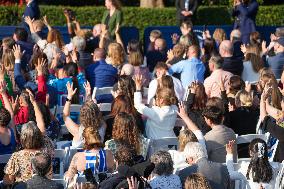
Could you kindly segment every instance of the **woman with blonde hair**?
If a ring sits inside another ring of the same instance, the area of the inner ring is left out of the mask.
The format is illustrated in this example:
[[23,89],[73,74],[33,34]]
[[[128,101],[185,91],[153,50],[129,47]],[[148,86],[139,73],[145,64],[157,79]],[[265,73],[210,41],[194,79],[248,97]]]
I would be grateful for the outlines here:
[[202,175],[198,173],[193,173],[195,174],[192,174],[186,178],[185,184],[184,188],[187,189],[211,189],[211,187],[209,183],[206,178]]
[[134,94],[134,106],[138,112],[147,117],[146,128],[146,132],[147,138],[153,139],[157,139],[165,137],[175,137],[175,133],[173,131],[175,124],[177,116],[177,111],[178,109],[176,105],[177,101],[175,95],[171,89],[165,88],[156,91],[155,105],[150,108],[146,106],[142,103],[142,96],[141,92],[142,86],[142,82],[143,78],[140,76],[135,77],[135,78],[136,87],[136,91]]
[[116,68],[117,68],[119,73],[120,73],[121,68],[125,61],[125,55],[123,47],[118,43],[110,43],[108,47],[108,52],[106,60],[106,62],[112,65]]
[[215,41],[218,48],[219,46],[220,45],[222,41],[226,40],[227,38],[226,34],[224,30],[220,28],[216,28],[213,34],[213,38]]
[[84,174],[84,170],[91,169],[93,175],[104,172],[111,172],[113,169],[114,163],[114,159],[112,153],[108,150],[104,150],[104,145],[101,141],[101,138],[97,128],[91,127],[86,127],[83,132],[84,142],[84,151],[82,152],[77,152],[73,157],[70,165],[65,177],[69,179],[73,178],[77,173],[82,174],[80,175]]

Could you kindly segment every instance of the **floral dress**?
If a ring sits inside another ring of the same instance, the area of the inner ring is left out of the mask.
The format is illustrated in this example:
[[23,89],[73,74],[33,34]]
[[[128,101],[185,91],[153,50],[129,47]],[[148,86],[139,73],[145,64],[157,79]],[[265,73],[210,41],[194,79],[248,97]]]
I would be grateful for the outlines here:
[[[38,153],[39,153],[43,152],[49,154],[52,158],[54,155],[54,147],[50,139],[46,136],[44,136],[44,146],[42,149],[34,151],[23,150],[13,153],[4,169],[5,174],[15,176],[15,182],[21,182],[21,181],[25,182],[30,179],[31,179],[33,172],[32,174],[31,163],[31,159]],[[52,168],[47,175],[48,179],[52,179]]]

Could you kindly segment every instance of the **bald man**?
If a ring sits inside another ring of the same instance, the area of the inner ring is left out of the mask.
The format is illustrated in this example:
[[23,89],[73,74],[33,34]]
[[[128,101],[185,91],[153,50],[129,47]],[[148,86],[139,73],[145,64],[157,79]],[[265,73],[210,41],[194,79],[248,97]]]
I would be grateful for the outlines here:
[[219,50],[219,52],[224,61],[223,60],[223,65],[222,67],[224,71],[227,71],[232,73],[232,74],[241,76],[243,69],[243,64],[242,60],[239,59],[233,56],[234,50],[234,48],[232,42],[228,40],[224,40],[220,45]]

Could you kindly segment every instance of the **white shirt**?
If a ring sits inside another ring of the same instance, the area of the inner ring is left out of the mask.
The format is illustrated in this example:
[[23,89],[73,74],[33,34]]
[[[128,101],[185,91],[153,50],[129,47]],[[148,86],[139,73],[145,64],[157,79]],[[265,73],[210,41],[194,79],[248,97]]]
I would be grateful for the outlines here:
[[157,107],[159,106],[154,106],[150,108],[146,106],[142,103],[142,97],[141,92],[135,92],[134,95],[134,105],[138,112],[142,114],[147,117],[146,128],[146,132],[147,138],[152,139],[159,139],[165,137],[176,137],[174,131],[173,133],[173,129],[175,125],[177,114],[178,109],[176,105]]
[[[174,85],[175,94],[179,101],[182,101],[184,96],[185,91],[180,80],[174,77],[172,77]],[[156,94],[157,89],[158,85],[158,83],[157,79],[154,79],[149,83],[148,96],[147,104],[151,104],[152,99],[153,99]]]
[[242,180],[246,182],[246,189],[259,189],[260,187],[260,185],[262,185],[264,189],[274,189],[276,176],[277,176],[276,169],[276,167],[272,167],[273,171],[273,173],[272,180],[268,183],[257,183],[252,181],[251,174],[250,175],[250,180],[247,180],[246,176],[249,164],[249,162],[242,162],[239,169],[236,171],[234,170],[233,159],[233,155],[231,154],[227,154],[226,159],[226,163],[227,167],[230,177],[231,180]]

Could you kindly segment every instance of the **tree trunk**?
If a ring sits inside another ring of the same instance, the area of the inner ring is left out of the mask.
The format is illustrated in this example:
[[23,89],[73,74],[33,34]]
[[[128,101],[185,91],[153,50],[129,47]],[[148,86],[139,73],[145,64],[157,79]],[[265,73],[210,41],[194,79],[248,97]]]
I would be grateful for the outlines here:
[[164,5],[163,0],[140,0],[140,7],[147,8],[160,8],[164,7]]

